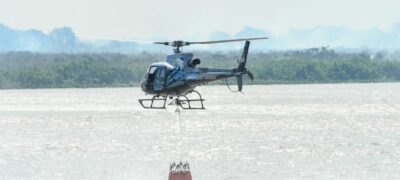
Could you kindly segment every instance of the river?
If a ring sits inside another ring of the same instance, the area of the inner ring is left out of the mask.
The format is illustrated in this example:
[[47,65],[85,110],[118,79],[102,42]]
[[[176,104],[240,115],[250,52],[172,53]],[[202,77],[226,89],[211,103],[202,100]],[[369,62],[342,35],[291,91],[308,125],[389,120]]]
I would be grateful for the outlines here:
[[224,86],[205,86],[197,88],[205,99],[206,110],[182,111],[180,116],[185,123],[183,136],[176,137],[176,120],[173,106],[166,110],[146,110],[141,108],[137,101],[138,97],[146,97],[138,88],[47,89],[23,90],[0,90],[0,179],[126,179],[149,180],[167,179],[169,163],[179,159],[179,154],[183,153],[183,159],[188,161],[191,165],[193,179],[284,179],[288,178],[299,179],[400,179],[400,83],[372,83],[370,84],[325,84],[303,85],[265,85],[244,86],[244,94],[231,92]]

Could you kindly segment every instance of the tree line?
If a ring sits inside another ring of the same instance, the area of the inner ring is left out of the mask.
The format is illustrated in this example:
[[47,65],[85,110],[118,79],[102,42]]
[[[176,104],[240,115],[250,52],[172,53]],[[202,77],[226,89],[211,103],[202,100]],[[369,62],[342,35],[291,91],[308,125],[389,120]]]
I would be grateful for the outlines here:
[[[56,88],[79,87],[108,87],[137,86],[149,65],[153,62],[164,61],[166,54],[144,52],[130,55],[113,53],[105,53],[49,54],[26,52],[6,52],[0,54],[0,89],[15,88]],[[381,56],[374,56],[367,52],[343,53],[338,53],[325,47],[302,50],[271,52],[253,52],[249,53],[247,68],[255,75],[255,81],[246,83],[261,84],[292,83],[332,83],[355,82],[377,82],[400,81],[400,62],[396,57],[388,59]],[[240,58],[240,52],[194,52],[195,56],[202,60],[201,67],[210,67],[233,68],[237,66],[236,60]]]

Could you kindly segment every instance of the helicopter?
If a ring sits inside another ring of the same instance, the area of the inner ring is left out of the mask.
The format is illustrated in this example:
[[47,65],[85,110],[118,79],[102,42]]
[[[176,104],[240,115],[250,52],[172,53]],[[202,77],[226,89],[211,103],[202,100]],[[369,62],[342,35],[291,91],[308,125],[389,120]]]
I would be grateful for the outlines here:
[[[255,40],[269,39],[266,37],[259,37],[257,38],[252,38],[236,39],[209,41],[189,42],[178,40],[180,41],[164,42],[155,42],[152,44],[159,44],[173,47],[174,54],[168,55],[165,62],[157,62],[150,65],[143,77],[140,83],[141,88],[146,94],[153,95],[153,97],[148,99],[140,99],[138,100],[141,106],[146,109],[166,109],[167,101],[168,98],[172,100],[168,105],[174,104],[181,107],[183,109],[205,109],[203,102],[204,100],[199,92],[195,90],[196,87],[214,81],[236,77],[239,92],[241,92],[243,87],[242,76],[247,74],[252,81],[254,78],[252,73],[246,69],[246,65],[247,57],[250,45],[250,41]],[[241,57],[236,68],[227,69],[213,68],[201,68],[195,67],[201,63],[200,58],[193,58],[193,53],[184,53],[180,50],[183,46],[187,46],[195,44],[210,44],[219,43],[236,42],[239,41],[244,41],[245,43]],[[188,94],[195,94],[198,98],[189,98]]]

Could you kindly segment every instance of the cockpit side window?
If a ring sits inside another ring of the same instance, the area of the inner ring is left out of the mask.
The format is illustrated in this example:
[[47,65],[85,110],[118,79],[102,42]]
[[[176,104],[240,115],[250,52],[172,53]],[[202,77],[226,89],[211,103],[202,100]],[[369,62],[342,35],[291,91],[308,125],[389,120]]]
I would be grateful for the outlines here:
[[155,70],[156,72],[157,67],[153,66],[149,68],[148,73],[150,74],[154,74]]
[[158,67],[154,74],[155,75],[154,79],[153,88],[155,90],[163,90],[165,87],[165,72],[166,68],[164,67]]
[[164,79],[165,77],[165,68],[160,68],[160,70],[158,72],[157,77],[160,79]]

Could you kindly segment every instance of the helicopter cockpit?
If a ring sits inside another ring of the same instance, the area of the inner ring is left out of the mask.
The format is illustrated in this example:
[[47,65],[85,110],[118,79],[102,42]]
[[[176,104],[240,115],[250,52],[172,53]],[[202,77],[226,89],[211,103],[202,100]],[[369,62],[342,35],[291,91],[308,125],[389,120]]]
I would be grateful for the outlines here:
[[[142,80],[141,84],[142,90],[151,92],[152,91],[160,91],[164,90],[167,84],[173,82],[177,79],[184,77],[182,70],[184,71],[188,68],[194,68],[200,63],[200,59],[197,58],[193,59],[193,53],[178,53],[167,56],[166,62],[162,62],[154,63],[150,66]],[[174,78],[167,79],[172,76],[176,77]]]
[[164,62],[159,62],[161,63],[155,63],[150,66],[142,80],[141,85],[142,89],[145,90],[156,91],[160,91],[164,89],[165,88],[166,78],[167,74],[174,69],[174,67],[168,63]]

